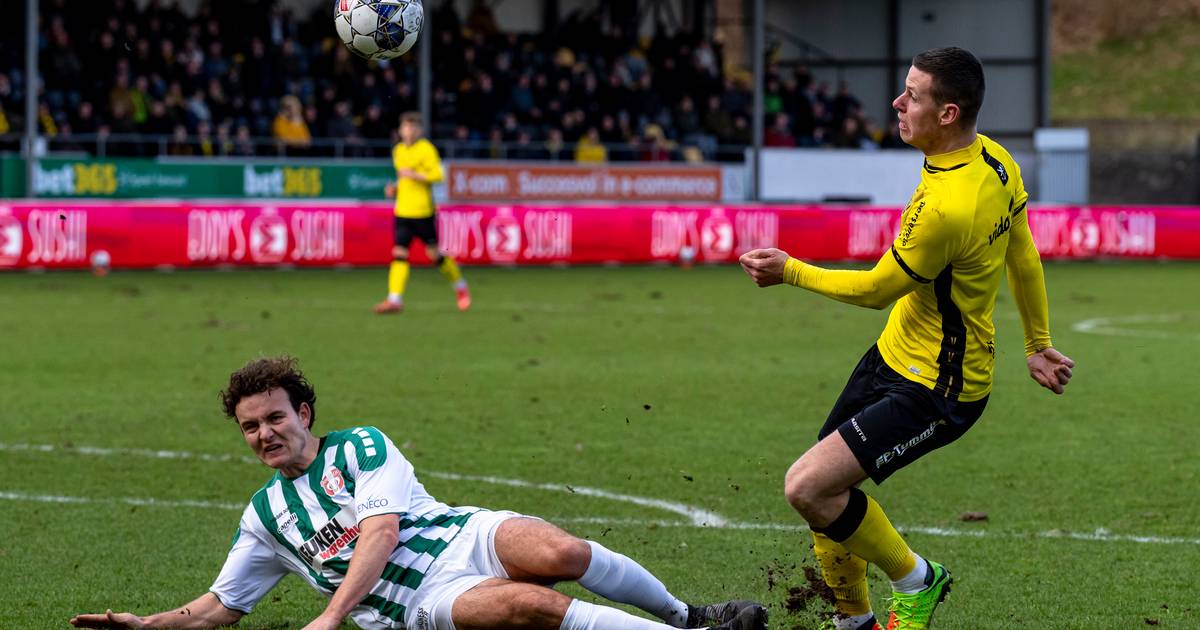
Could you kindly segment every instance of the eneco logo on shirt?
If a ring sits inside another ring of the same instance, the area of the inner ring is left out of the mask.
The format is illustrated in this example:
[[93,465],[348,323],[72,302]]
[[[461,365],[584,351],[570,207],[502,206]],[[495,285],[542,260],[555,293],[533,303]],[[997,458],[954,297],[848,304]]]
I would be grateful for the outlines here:
[[357,504],[357,513],[361,513],[368,510],[371,510],[385,507],[389,505],[389,499],[385,498],[379,498],[371,497],[362,502]]

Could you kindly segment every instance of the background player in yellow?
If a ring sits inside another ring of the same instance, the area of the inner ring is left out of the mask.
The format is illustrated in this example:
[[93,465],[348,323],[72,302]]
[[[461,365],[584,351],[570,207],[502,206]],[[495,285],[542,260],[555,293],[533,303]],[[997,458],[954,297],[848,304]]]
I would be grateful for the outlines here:
[[408,262],[410,246],[414,236],[422,241],[429,257],[455,289],[458,309],[466,311],[471,303],[469,289],[455,260],[438,249],[435,210],[431,186],[444,180],[444,171],[437,151],[433,144],[423,137],[423,125],[419,112],[405,112],[400,119],[400,143],[393,148],[393,160],[398,182],[388,185],[385,191],[388,197],[395,196],[394,243],[388,281],[388,294],[386,299],[374,307],[375,312],[381,314],[402,312],[404,291],[407,283],[410,267]]
[[816,555],[825,579],[837,596],[837,630],[878,628],[867,593],[867,563],[881,567],[892,581],[893,595],[887,629],[925,629],[952,584],[948,570],[914,553],[888,520],[878,503],[857,488],[867,478],[881,484],[890,474],[964,434],[982,414],[991,389],[994,354],[993,308],[1006,270],[1023,325],[1028,368],[1033,380],[1061,395],[1075,364],[1051,346],[1046,292],[1041,264],[1026,219],[1026,194],[1018,167],[1004,148],[975,130],[985,88],[982,66],[968,50],[941,47],[913,58],[903,92],[893,102],[903,140],[926,154],[920,184],[903,213],[900,231],[891,247],[871,270],[828,270],[806,264],[777,249],[752,250],[740,257],[744,270],[762,287],[786,282],[853,305],[882,309],[895,302],[880,340],[861,359],[820,432],[819,441],[791,466],[785,480],[785,496],[811,527]]

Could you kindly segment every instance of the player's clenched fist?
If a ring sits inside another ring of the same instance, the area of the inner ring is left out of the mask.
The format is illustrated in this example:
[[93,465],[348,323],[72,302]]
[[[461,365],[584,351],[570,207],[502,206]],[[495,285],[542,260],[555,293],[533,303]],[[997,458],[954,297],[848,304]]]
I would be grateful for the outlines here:
[[766,249],[755,249],[744,254],[740,257],[739,261],[743,269],[756,283],[760,287],[766,287],[782,283],[783,279],[785,264],[789,257],[787,253],[777,248],[768,248]]
[[1041,385],[1057,394],[1063,394],[1065,388],[1073,374],[1075,362],[1052,347],[1048,347],[1027,357],[1027,363],[1031,377]]

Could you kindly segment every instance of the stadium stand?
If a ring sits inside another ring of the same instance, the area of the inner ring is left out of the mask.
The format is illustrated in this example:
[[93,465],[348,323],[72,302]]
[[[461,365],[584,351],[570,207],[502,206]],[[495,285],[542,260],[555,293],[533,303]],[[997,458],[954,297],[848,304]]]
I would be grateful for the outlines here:
[[[51,0],[44,9],[39,49],[45,82],[38,118],[50,150],[121,156],[300,155],[362,157],[387,155],[399,112],[417,108],[415,54],[389,64],[369,65],[336,43],[325,7],[301,17],[267,0],[202,3],[196,16],[185,16],[173,3],[155,0],[139,11],[131,0],[85,3]],[[450,3],[442,3],[435,13],[432,135],[447,157],[598,161],[667,160],[740,160],[750,138],[751,95],[747,73],[725,69],[720,43],[660,28],[653,37],[639,39],[602,23],[596,13],[573,13],[552,32],[533,34],[502,32],[484,2],[461,19]],[[781,146],[868,148],[897,145],[896,139],[862,116],[862,106],[843,83],[834,94],[803,67],[785,70],[771,64],[766,83],[767,145]],[[25,84],[19,45],[0,52],[0,135],[20,133]],[[3,27],[6,41],[23,41],[18,19]],[[247,11],[269,19],[247,22]]]

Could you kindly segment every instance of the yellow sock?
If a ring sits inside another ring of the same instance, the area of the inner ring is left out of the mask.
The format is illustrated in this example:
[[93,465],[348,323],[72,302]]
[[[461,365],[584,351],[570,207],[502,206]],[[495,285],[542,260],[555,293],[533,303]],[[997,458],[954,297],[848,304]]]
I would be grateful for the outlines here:
[[444,256],[439,267],[442,274],[452,285],[458,283],[463,278],[461,271],[453,258],[449,256]]
[[867,579],[867,562],[851,553],[847,549],[824,534],[813,532],[814,545],[813,549],[818,561],[825,582],[833,591],[836,597],[835,606],[837,613],[847,617],[868,614],[871,610]]
[[852,554],[879,567],[894,581],[906,576],[916,568],[917,558],[890,522],[877,502],[857,488],[851,488],[848,504],[842,514],[826,527],[814,529],[840,544]]
[[405,289],[409,274],[410,264],[406,261],[400,261],[394,260],[391,264],[388,277],[388,290],[390,295],[402,296]]

